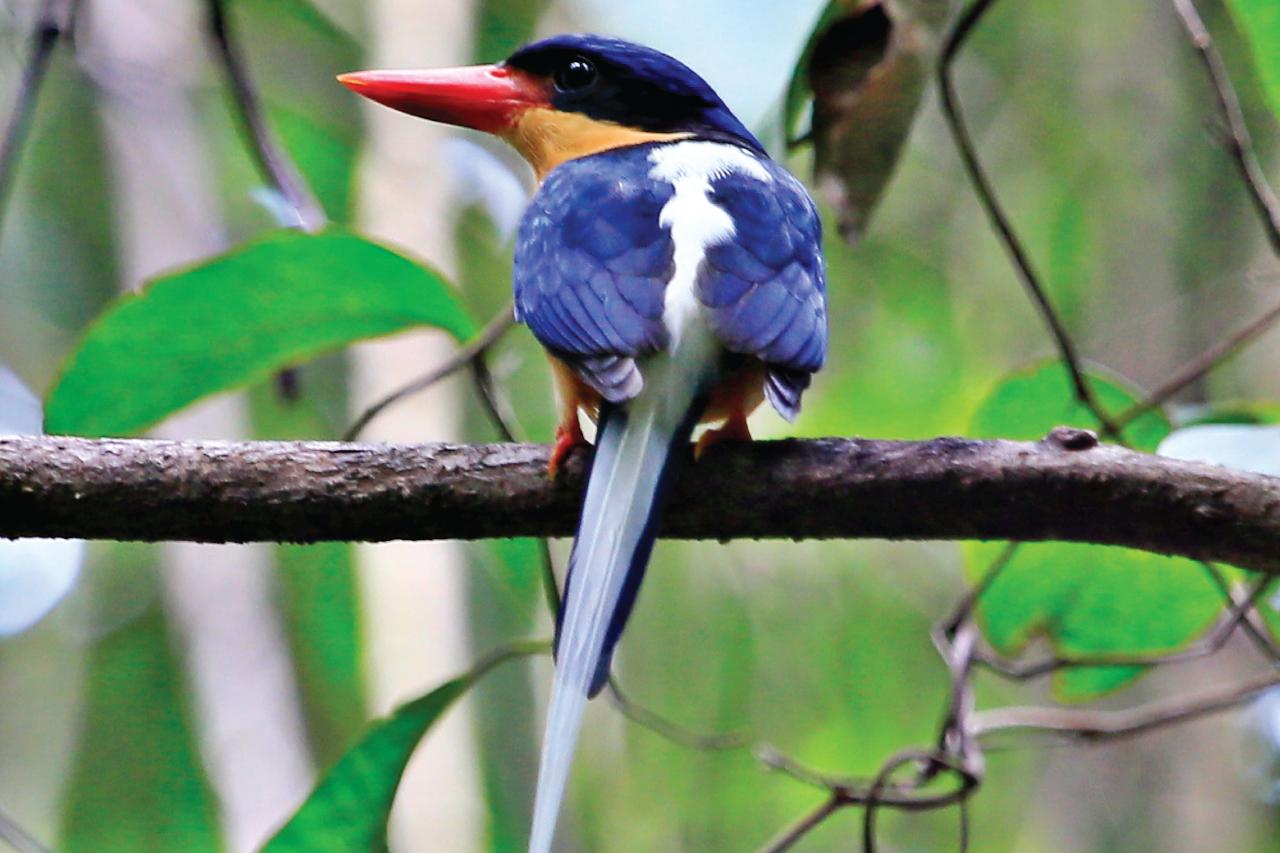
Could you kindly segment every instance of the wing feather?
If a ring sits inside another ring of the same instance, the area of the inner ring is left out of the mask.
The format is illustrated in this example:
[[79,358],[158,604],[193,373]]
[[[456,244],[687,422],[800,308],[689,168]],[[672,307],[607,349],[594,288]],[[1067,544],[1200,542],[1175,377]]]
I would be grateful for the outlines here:
[[810,375],[824,364],[827,342],[825,273],[821,257],[821,226],[817,211],[806,191],[794,178],[771,161],[765,161],[771,181],[733,172],[712,182],[710,199],[729,213],[735,225],[732,238],[709,248],[698,286],[699,298],[707,308],[712,328],[730,351],[757,357],[771,368],[765,396],[784,417],[794,418]]
[[568,161],[549,174],[524,217],[517,242],[514,272],[517,318],[529,326],[534,336],[605,397],[616,402],[633,397],[643,386],[633,360],[665,348],[669,336],[662,320],[663,295],[673,269],[674,250],[669,230],[658,221],[663,206],[671,195],[671,185],[648,179],[648,145],[636,149],[610,153],[606,161],[597,156]]

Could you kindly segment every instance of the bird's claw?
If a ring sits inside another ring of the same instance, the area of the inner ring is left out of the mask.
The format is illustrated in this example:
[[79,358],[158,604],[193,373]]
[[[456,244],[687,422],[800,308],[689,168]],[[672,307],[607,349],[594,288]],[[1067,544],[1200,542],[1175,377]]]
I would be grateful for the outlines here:
[[695,461],[700,460],[707,451],[715,445],[725,441],[752,441],[752,436],[745,415],[737,414],[727,419],[721,427],[709,429],[703,433],[695,443],[693,452]]
[[575,447],[587,444],[580,426],[575,419],[572,423],[562,423],[556,428],[555,440],[548,464],[548,475],[553,480],[557,478],[562,464]]

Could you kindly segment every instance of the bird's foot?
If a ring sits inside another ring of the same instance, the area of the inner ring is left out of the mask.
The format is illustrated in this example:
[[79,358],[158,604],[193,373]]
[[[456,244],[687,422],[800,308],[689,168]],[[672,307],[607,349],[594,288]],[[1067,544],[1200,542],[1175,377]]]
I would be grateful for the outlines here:
[[587,443],[576,417],[570,422],[562,423],[557,427],[554,444],[548,465],[548,476],[554,480],[558,475],[561,465],[573,449]]
[[694,459],[699,461],[711,447],[725,441],[751,441],[752,438],[745,414],[738,413],[729,417],[721,427],[706,430],[695,443],[694,450]]

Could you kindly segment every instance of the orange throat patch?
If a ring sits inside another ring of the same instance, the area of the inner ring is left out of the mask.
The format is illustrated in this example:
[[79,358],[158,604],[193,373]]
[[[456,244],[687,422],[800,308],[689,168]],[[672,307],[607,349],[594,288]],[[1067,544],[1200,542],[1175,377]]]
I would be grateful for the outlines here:
[[617,148],[657,141],[672,141],[691,137],[689,133],[657,133],[630,128],[610,122],[593,119],[585,115],[546,108],[535,107],[524,112],[515,124],[502,136],[532,166],[539,182],[555,167],[569,160]]

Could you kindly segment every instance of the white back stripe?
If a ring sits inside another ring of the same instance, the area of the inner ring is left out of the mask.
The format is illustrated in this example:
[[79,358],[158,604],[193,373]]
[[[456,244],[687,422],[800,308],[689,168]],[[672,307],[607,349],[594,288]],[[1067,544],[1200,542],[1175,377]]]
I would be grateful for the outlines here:
[[670,348],[673,352],[690,329],[706,330],[701,321],[701,306],[695,291],[698,272],[708,248],[731,239],[736,234],[732,217],[709,198],[712,182],[735,172],[768,183],[773,177],[756,157],[734,145],[707,141],[686,141],[657,147],[648,157],[654,165],[649,174],[651,178],[668,182],[674,187],[674,194],[660,212],[660,225],[670,228],[674,249],[674,274],[665,291],[664,304],[664,321],[670,336]]

